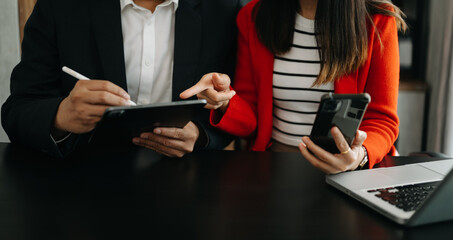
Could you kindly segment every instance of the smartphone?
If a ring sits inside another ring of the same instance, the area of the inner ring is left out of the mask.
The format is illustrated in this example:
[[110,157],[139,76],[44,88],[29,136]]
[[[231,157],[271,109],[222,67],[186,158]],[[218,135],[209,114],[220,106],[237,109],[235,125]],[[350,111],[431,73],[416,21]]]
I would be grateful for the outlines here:
[[340,130],[350,146],[353,142],[357,131],[363,118],[364,114],[371,99],[370,95],[366,93],[360,94],[334,94],[330,93],[322,96],[313,127],[309,138],[316,144],[325,150],[334,153],[340,153],[331,134],[331,128],[337,126]]

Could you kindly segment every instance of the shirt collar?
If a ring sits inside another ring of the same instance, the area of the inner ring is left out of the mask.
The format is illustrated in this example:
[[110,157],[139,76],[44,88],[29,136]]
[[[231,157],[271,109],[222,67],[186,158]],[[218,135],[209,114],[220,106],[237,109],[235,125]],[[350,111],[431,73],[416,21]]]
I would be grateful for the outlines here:
[[[174,11],[176,11],[178,7],[179,3],[179,0],[166,0],[159,6],[167,6],[171,4],[172,3],[174,3]],[[134,0],[120,0],[121,7],[121,11],[123,11],[127,6],[131,5],[135,5],[136,4],[132,1]]]

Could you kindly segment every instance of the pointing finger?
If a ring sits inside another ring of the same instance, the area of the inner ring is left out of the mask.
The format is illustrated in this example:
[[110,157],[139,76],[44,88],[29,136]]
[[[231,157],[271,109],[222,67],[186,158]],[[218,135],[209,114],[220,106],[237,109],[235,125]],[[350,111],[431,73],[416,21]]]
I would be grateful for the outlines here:
[[212,79],[211,75],[213,74],[207,74],[203,76],[198,83],[188,89],[187,89],[180,94],[180,98],[185,99],[189,98],[207,89],[208,88],[212,88]]
[[200,82],[188,89],[187,89],[180,94],[180,98],[185,99],[189,98],[200,93],[209,88],[205,83],[200,81]]

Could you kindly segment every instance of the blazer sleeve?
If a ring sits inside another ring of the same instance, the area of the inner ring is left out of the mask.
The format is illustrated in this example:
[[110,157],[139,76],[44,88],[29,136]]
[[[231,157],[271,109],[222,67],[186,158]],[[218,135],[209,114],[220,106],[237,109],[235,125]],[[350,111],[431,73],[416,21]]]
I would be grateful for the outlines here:
[[375,15],[375,21],[376,31],[371,49],[371,53],[370,67],[367,76],[365,91],[371,95],[371,102],[369,105],[360,129],[367,132],[367,138],[364,144],[368,152],[370,168],[382,160],[385,155],[394,153],[394,143],[398,136],[398,132],[399,120],[397,114],[398,88],[399,84],[399,72],[400,66],[399,61],[398,38],[396,21],[394,17],[379,15]]
[[240,11],[237,18],[238,32],[238,45],[236,70],[233,87],[237,94],[232,98],[226,111],[223,115],[217,110],[213,110],[210,117],[212,125],[224,131],[236,136],[243,137],[249,137],[255,133],[257,126],[257,88],[254,77],[252,72],[253,70],[250,46],[250,37],[251,31],[254,31],[251,22],[252,17],[249,4]]
[[[22,58],[20,62],[14,69],[11,76],[11,83],[10,88],[11,94],[2,107],[2,124],[12,143],[22,144],[57,157],[62,157],[64,154],[56,144],[50,135],[56,114],[60,103],[63,99],[60,89],[60,72],[59,57],[57,48],[55,26],[51,4],[49,0],[39,0],[24,29],[24,38],[22,46]],[[67,142],[75,142],[73,139]],[[73,136],[70,138],[76,138],[78,136]]]

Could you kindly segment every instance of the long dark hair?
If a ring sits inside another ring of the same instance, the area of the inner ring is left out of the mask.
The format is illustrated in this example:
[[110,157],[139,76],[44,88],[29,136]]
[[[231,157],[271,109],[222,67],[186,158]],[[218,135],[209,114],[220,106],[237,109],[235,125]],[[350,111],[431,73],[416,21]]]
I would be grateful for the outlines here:
[[[405,31],[407,28],[402,11],[389,0],[318,0],[315,22],[315,30],[317,42],[320,49],[321,71],[314,85],[320,85],[334,81],[342,76],[353,72],[363,65],[367,59],[368,51],[368,26],[375,27],[372,18],[372,14],[382,14],[395,17],[399,29]],[[291,49],[294,33],[296,13],[300,10],[299,0],[262,0],[255,6],[254,13],[256,29],[259,38],[270,51],[276,55],[286,53]]]

